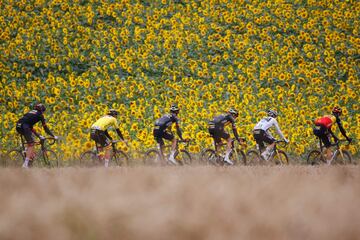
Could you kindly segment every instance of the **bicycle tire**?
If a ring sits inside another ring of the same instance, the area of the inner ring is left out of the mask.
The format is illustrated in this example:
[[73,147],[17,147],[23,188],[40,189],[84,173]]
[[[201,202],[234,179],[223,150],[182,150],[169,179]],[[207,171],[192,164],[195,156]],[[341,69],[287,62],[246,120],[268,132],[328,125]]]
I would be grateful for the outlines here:
[[216,154],[215,150],[211,149],[207,149],[203,152],[202,157],[203,161],[208,165],[212,165],[217,166],[219,165],[218,155]]
[[111,159],[109,164],[110,166],[115,164],[117,166],[129,166],[129,158],[126,153],[121,150],[116,150],[116,153],[112,155]]
[[91,151],[87,151],[83,153],[82,153],[80,157],[80,166],[83,167],[97,167],[102,165],[100,160],[95,152]]
[[352,164],[353,162],[351,155],[348,151],[344,150],[342,150],[343,157],[341,156],[340,151],[338,151],[334,154],[336,154],[333,161],[334,164],[344,165],[348,164]]
[[[231,152],[229,157],[230,159],[234,164],[235,165],[246,165],[246,157],[245,153],[241,150],[237,150],[237,154],[235,154],[234,155],[234,151]],[[237,155],[237,158],[236,156]]]
[[324,160],[322,155],[320,151],[318,150],[314,150],[310,151],[307,157],[307,164],[312,165],[319,165],[325,162],[324,161]]
[[273,156],[272,161],[277,165],[287,165],[289,164],[289,160],[287,155],[284,151],[280,150],[277,150],[277,153]]
[[251,149],[253,150],[249,150],[246,154],[246,164],[250,166],[259,165],[263,164],[263,160],[257,150]]
[[153,166],[157,166],[161,165],[162,161],[161,159],[162,159],[160,152],[156,149],[149,149],[145,154],[144,160],[143,160],[145,165]]
[[59,165],[59,161],[56,153],[52,150],[47,150],[41,154],[45,154],[42,156],[39,155],[39,158],[43,158],[40,160],[42,160],[43,166],[50,168],[58,167]]
[[4,166],[7,167],[13,167],[17,168],[18,167],[22,167],[23,163],[25,159],[25,154],[23,154],[21,150],[17,149],[13,149],[9,151],[8,151],[5,157],[4,162]]
[[192,159],[190,153],[187,151],[183,149],[179,151],[177,151],[175,158],[177,162],[181,165],[190,165],[192,163]]

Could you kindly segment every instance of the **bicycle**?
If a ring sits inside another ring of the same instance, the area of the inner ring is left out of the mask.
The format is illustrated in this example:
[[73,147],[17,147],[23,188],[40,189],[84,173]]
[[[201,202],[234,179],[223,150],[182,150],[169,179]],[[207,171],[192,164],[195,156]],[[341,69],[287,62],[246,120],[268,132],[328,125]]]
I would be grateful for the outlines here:
[[[99,153],[102,151],[102,147],[98,146],[98,144],[96,144],[94,149],[92,150],[86,151],[80,155],[80,166],[85,167],[91,167],[104,166],[104,159],[102,155]],[[109,166],[115,165],[116,166],[128,166],[129,164],[129,158],[125,152],[119,149],[117,149],[116,144],[121,141],[119,140],[115,140],[111,142],[112,151],[109,163]]]
[[[149,149],[149,150],[145,152],[144,163],[146,165],[164,165],[165,163],[174,164],[169,162],[170,150],[172,145],[166,145],[163,147],[164,151],[162,152],[156,148]],[[184,148],[187,148],[191,141],[192,140],[178,140],[177,143],[176,147],[176,151],[174,155],[174,157],[176,161],[179,165],[190,165],[192,162],[192,158],[189,152],[185,149],[180,149],[179,151],[179,143],[185,145]]]
[[352,157],[350,153],[346,150],[341,149],[340,144],[340,142],[344,142],[348,140],[340,140],[332,144],[331,143],[331,147],[336,147],[336,149],[332,154],[331,158],[328,162],[326,157],[323,152],[324,148],[324,147],[321,140],[319,138],[319,149],[315,149],[309,152],[308,156],[307,157],[307,163],[310,165],[314,165],[327,164],[329,165],[333,163],[333,164],[337,164],[341,165],[345,164],[349,164],[353,163]]
[[[51,137],[49,138],[43,138],[38,141],[34,142],[35,145],[41,145],[40,150],[36,151],[32,161],[29,161],[29,167],[58,167],[59,165],[59,161],[56,153],[52,150],[48,149],[47,145],[52,145],[56,143],[56,139]],[[24,140],[21,135],[21,143],[20,147],[12,149],[6,153],[5,165],[11,167],[22,167],[26,157],[26,149],[25,145],[28,145]]]
[[283,140],[277,140],[273,143],[275,143],[274,147],[271,153],[269,158],[267,160],[263,158],[261,154],[264,151],[260,151],[260,150],[257,145],[257,149],[252,149],[247,152],[247,156],[248,162],[247,160],[248,165],[259,165],[270,164],[272,163],[278,165],[287,165],[289,164],[289,160],[287,155],[285,151],[278,149],[278,146],[282,148],[285,148],[287,144],[288,143]]
[[[222,152],[224,151],[215,151],[214,149],[209,148],[205,150],[201,153],[201,157],[202,161],[209,165],[220,166],[228,165],[229,164],[224,161],[225,155],[226,154]],[[247,164],[247,160],[246,156],[244,152],[241,148],[237,147],[236,148],[234,143],[235,141],[233,138],[231,145],[231,151],[229,157],[229,158],[234,164],[235,165],[245,165]],[[227,145],[228,144],[223,142],[218,145],[219,147],[223,147]],[[242,147],[245,147],[246,144],[238,144]]]

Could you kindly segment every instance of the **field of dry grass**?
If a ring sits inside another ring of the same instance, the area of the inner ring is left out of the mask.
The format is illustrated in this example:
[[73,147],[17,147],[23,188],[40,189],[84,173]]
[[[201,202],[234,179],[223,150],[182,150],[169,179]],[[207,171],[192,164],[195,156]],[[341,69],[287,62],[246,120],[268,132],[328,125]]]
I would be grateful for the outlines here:
[[49,169],[0,169],[0,239],[122,239],[257,239],[360,239],[360,170],[359,166],[337,167],[314,167],[304,166],[218,168],[200,167],[145,167],[102,169],[79,169],[75,168]]

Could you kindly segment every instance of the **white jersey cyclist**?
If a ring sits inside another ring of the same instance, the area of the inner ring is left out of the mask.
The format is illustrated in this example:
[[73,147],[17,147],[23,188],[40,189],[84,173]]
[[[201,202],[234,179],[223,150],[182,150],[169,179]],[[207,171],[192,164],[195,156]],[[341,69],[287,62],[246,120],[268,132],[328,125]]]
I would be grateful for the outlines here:
[[286,139],[285,138],[282,132],[276,119],[272,117],[267,117],[262,119],[255,125],[254,130],[262,130],[266,132],[271,136],[270,132],[267,131],[274,125],[277,132],[282,139]]
[[[274,126],[279,136],[287,142],[289,141],[284,137],[284,136],[282,132],[276,119],[278,115],[276,111],[274,110],[268,110],[267,112],[268,116],[260,120],[255,126],[253,130],[253,135],[259,148],[262,153],[262,155],[265,159],[269,159],[270,153],[273,149],[275,140],[275,138],[270,134],[269,129]],[[265,146],[264,142],[265,143],[269,144],[266,149],[264,152]]]

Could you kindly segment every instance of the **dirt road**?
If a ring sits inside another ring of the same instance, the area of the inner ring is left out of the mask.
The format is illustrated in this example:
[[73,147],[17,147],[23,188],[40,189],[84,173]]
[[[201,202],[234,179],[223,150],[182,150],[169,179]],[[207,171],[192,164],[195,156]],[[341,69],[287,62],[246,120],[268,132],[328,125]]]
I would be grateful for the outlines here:
[[288,167],[250,167],[228,168],[196,167],[165,167],[161,168],[141,167],[121,169],[80,169],[74,168],[21,170],[23,169],[0,169],[0,239],[143,239],[268,239],[360,239],[360,167],[324,167],[290,166]]

